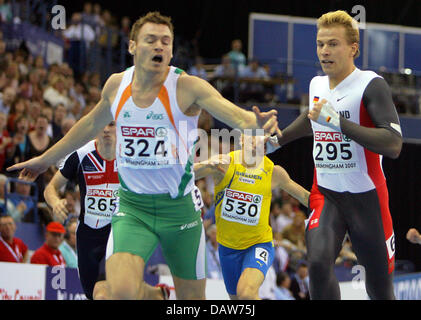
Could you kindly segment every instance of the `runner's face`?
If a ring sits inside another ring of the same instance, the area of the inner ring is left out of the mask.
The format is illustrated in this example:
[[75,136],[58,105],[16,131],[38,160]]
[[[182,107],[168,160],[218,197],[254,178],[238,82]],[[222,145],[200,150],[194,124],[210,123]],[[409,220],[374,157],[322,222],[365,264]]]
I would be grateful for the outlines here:
[[259,164],[264,156],[264,136],[251,136],[244,134],[242,136],[242,142],[243,160],[247,165],[251,166],[255,166]]
[[358,44],[356,43],[349,44],[346,38],[345,26],[332,26],[330,27],[324,27],[320,28],[317,34],[317,54],[323,70],[330,78],[345,78],[352,69],[354,65],[354,56],[358,48]]
[[139,31],[136,42],[130,40],[129,46],[129,50],[134,56],[135,65],[140,66],[148,71],[160,72],[165,71],[172,57],[173,41],[173,36],[168,26],[163,24],[146,23]]
[[103,144],[116,147],[115,146],[116,142],[116,130],[115,121],[113,121],[105,127],[103,131],[99,136],[99,138]]
[[10,217],[0,218],[0,231],[1,237],[7,240],[12,239],[15,233],[16,227],[13,218]]

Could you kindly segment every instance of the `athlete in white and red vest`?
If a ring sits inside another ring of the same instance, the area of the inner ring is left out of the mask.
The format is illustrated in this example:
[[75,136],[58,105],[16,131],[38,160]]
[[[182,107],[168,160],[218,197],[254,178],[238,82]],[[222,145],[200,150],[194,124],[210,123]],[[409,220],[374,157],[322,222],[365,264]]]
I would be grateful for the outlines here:
[[394,299],[393,284],[393,276],[395,253],[395,239],[389,207],[388,191],[382,167],[382,157],[398,158],[402,145],[402,136],[398,117],[389,88],[385,80],[374,72],[358,70],[353,62],[359,53],[359,32],[354,20],[344,11],[326,13],[318,20],[317,53],[323,70],[327,76],[317,76],[312,79],[309,90],[309,113],[304,112],[282,132],[282,137],[278,137],[278,144],[282,145],[313,132],[314,180],[309,203],[310,215],[306,225],[306,242],[308,254],[310,285],[310,294],[312,299],[340,299],[339,285],[334,273],[334,263],[342,247],[342,243],[347,232],[350,238],[359,263],[364,267],[364,277],[367,293],[371,299]]

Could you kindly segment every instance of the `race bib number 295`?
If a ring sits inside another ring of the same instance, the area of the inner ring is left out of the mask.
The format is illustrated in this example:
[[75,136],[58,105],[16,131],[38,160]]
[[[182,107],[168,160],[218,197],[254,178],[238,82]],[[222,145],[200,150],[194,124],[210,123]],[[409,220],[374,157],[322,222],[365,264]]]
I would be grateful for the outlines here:
[[359,171],[358,161],[356,161],[354,143],[340,132],[334,132],[314,131],[314,142],[313,157],[317,171],[323,173],[346,173]]

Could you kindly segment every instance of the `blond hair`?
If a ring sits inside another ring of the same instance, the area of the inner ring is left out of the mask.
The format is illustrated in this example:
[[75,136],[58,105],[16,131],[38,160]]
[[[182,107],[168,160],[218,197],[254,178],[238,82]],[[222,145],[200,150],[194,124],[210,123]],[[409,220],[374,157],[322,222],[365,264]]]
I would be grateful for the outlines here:
[[324,27],[328,27],[335,26],[339,25],[345,27],[346,37],[349,44],[356,43],[358,44],[357,52],[355,53],[354,58],[355,59],[360,55],[360,51],[359,47],[360,39],[358,25],[357,21],[352,18],[347,12],[341,10],[333,11],[322,15],[317,21],[317,31]]
[[173,25],[171,21],[171,17],[161,15],[159,11],[153,11],[155,12],[150,12],[138,19],[132,26],[129,39],[135,41],[137,40],[138,33],[142,26],[146,24],[147,23],[162,24],[168,26],[170,30],[172,35],[174,36],[174,29]]

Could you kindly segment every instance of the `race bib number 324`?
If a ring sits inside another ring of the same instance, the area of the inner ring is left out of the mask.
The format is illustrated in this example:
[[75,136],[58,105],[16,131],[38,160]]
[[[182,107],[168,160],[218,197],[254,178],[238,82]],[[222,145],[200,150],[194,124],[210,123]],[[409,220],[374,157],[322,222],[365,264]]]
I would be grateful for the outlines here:
[[257,225],[259,221],[263,197],[263,196],[258,194],[248,193],[230,189],[226,189],[223,200],[221,210],[221,217],[225,220],[253,226]]
[[120,164],[125,167],[148,169],[164,168],[176,163],[171,147],[171,142],[172,138],[168,126],[135,127],[123,126],[121,128],[121,134],[122,138],[119,147],[119,152]]

